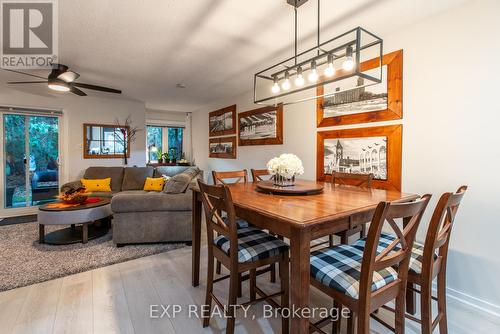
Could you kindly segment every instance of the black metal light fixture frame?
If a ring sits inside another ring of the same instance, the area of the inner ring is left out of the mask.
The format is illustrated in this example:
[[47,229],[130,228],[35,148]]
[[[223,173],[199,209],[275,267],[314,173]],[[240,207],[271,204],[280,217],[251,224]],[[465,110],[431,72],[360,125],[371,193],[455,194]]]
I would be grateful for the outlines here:
[[[318,10],[317,45],[300,53],[297,53],[297,8],[306,1],[298,3],[297,0],[288,0],[288,2],[295,1],[294,7],[295,15],[295,49],[294,56],[254,74],[254,104],[275,105],[279,103],[288,104],[296,103],[320,97],[326,97],[334,95],[332,91],[317,95],[315,90],[313,96],[300,97],[290,102],[283,101],[285,97],[323,85],[323,86],[353,77],[362,78],[369,82],[362,87],[382,82],[382,70],[383,40],[374,34],[361,27],[357,27],[320,44],[320,0],[318,0]],[[266,88],[269,82],[269,89],[273,84],[285,79],[285,73],[289,77],[296,76],[298,71],[305,73],[311,69],[312,63],[319,67],[326,64],[332,59],[340,60],[346,57],[346,53],[351,50],[354,63],[353,69],[348,71],[343,69],[338,69],[335,75],[329,78],[325,76],[313,83],[308,83],[301,87],[296,87],[284,91],[280,89],[278,93],[271,93],[271,90]],[[362,56],[361,51],[371,49],[375,55],[379,57],[379,72],[377,68],[377,75],[363,73],[360,66]],[[259,81],[266,83],[262,91],[268,95],[260,94],[258,85]],[[357,85],[342,91],[356,89],[361,87]],[[302,59],[305,55],[315,53],[315,55]],[[362,36],[368,36],[362,40]],[[370,40],[365,43],[365,39]]]

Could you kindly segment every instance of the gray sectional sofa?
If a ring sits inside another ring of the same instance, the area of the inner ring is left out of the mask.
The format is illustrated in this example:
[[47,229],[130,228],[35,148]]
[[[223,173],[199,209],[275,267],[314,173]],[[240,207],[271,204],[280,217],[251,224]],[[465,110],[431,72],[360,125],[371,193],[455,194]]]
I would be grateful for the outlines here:
[[[111,192],[97,193],[92,193],[92,196],[112,197],[111,206],[113,213],[113,240],[116,245],[120,246],[125,244],[165,242],[191,242],[191,227],[192,193],[189,188],[196,185],[197,179],[203,177],[203,172],[194,167],[166,166],[164,167],[90,167],[85,172],[83,178],[88,179],[94,179],[111,178]],[[177,183],[167,191],[173,193],[144,191],[143,188],[146,177],[159,177],[163,175],[174,177],[174,181],[182,179],[185,184]],[[62,185],[61,192],[71,188],[77,188],[81,186],[80,180]]]

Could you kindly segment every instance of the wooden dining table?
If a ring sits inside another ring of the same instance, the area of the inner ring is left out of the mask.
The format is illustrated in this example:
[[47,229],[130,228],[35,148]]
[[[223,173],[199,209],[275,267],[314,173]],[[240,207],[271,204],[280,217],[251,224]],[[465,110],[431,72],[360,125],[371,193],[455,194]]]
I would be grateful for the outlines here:
[[[265,229],[289,239],[291,272],[290,279],[290,306],[296,310],[307,310],[309,306],[310,284],[310,244],[313,240],[352,228],[370,221],[377,205],[382,201],[393,202],[402,202],[413,201],[419,197],[414,194],[407,194],[397,191],[365,188],[312,181],[296,181],[303,185],[323,185],[323,193],[308,195],[280,195],[261,192],[256,190],[256,183],[238,183],[229,185],[237,216],[260,228]],[[193,192],[192,231],[193,242],[192,249],[192,286],[199,286],[202,202],[199,190],[195,188]],[[309,318],[305,317],[291,317],[291,333],[309,333]]]

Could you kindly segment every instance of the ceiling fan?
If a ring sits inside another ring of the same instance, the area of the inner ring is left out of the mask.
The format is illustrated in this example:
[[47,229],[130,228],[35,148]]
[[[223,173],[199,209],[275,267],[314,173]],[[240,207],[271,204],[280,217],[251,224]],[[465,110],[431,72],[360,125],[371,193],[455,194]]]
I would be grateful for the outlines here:
[[88,89],[112,93],[121,94],[121,90],[100,86],[76,82],[75,80],[79,78],[80,74],[70,70],[68,66],[61,64],[53,64],[52,70],[47,78],[36,75],[9,69],[4,69],[4,70],[43,79],[45,81],[31,81],[9,82],[6,84],[22,84],[43,83],[47,84],[49,89],[62,92],[71,92],[79,96],[87,96],[87,94],[79,88]]

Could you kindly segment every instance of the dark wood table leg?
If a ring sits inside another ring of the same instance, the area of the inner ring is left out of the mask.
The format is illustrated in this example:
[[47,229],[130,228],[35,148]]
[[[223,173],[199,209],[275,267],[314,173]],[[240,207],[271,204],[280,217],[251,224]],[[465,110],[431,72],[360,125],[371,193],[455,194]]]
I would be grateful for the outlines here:
[[[291,251],[290,265],[291,263],[291,276],[290,285],[291,307],[296,310],[306,309],[309,307],[310,273],[310,239],[311,241],[310,231],[299,228],[293,228],[291,232],[290,243]],[[293,317],[291,320],[291,333],[309,333],[309,319],[306,317]]]
[[88,242],[88,224],[90,223],[83,223],[82,226],[82,243],[85,244]]
[[42,224],[39,224],[39,243],[44,243],[45,230],[44,227],[46,227]]
[[200,258],[201,236],[202,205],[201,199],[199,193],[193,190],[192,203],[192,285],[195,287],[199,285],[200,265]]

